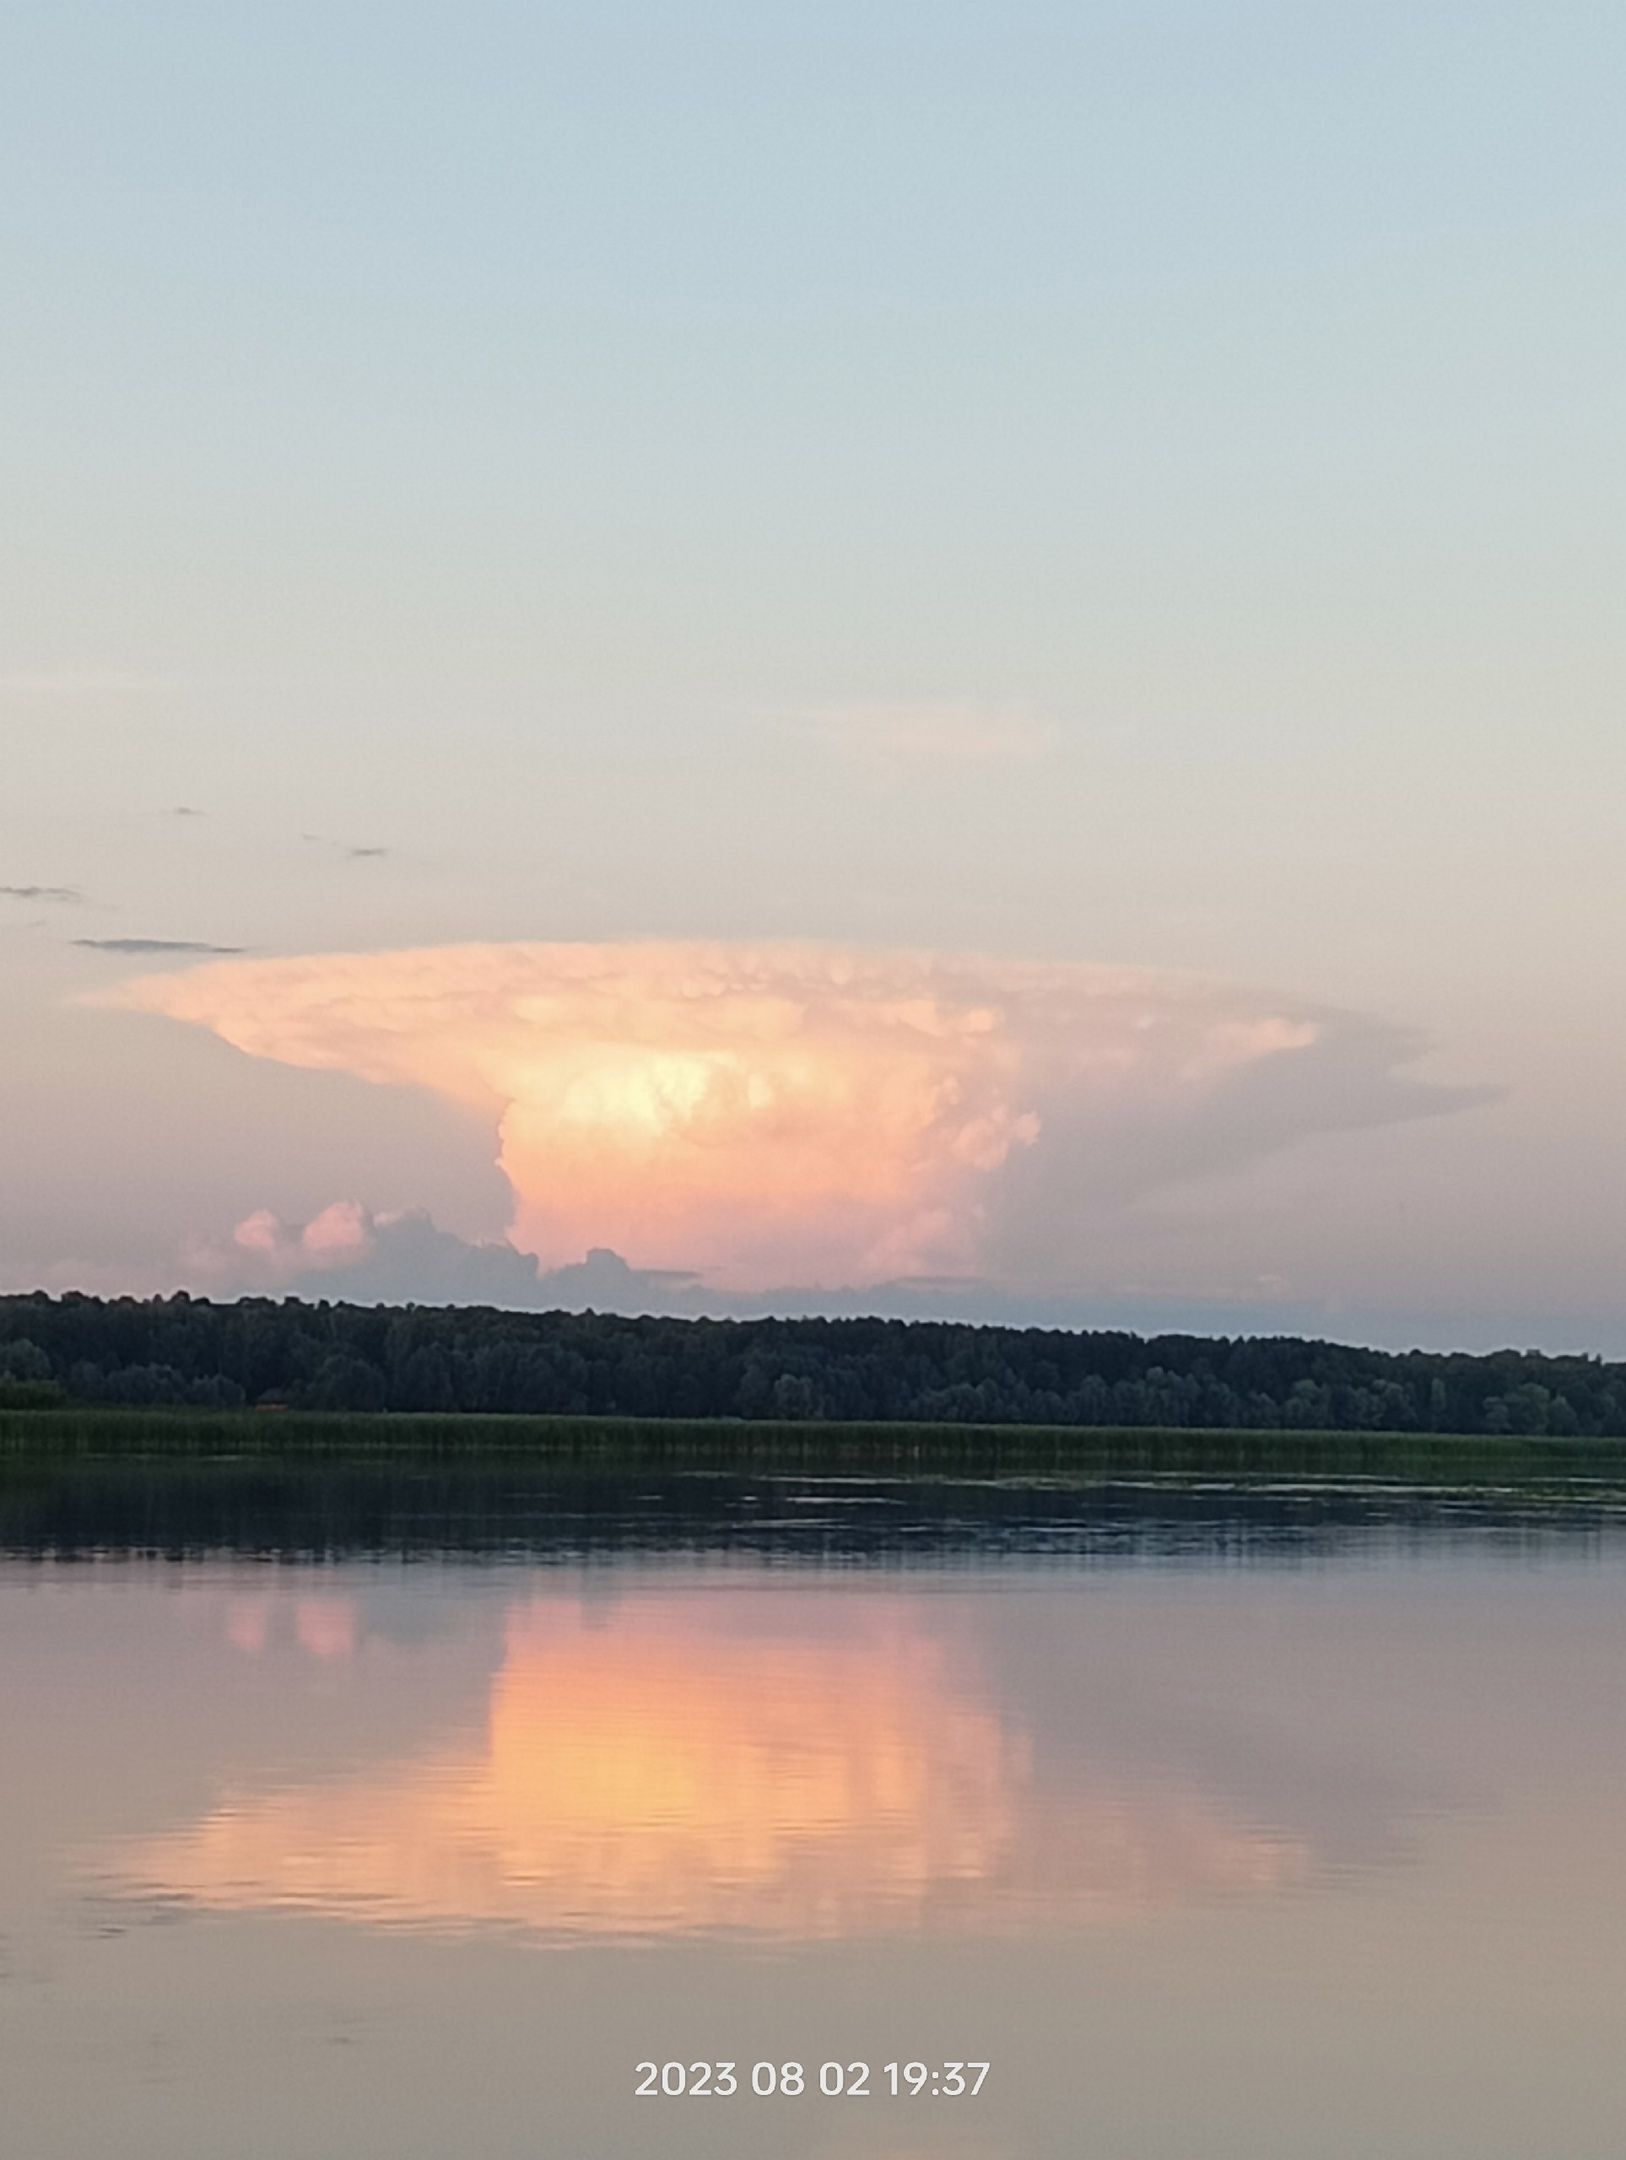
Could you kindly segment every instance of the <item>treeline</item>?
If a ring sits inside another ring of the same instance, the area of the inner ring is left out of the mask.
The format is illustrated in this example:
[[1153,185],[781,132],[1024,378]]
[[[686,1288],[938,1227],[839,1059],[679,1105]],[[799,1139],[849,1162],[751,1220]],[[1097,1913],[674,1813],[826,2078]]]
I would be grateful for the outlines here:
[[1024,1329],[873,1319],[686,1320],[469,1308],[377,1307],[250,1298],[224,1304],[188,1297],[106,1300],[75,1294],[0,1297],[0,1408],[74,1402],[136,1405],[768,1419],[1509,1434],[1626,1437],[1626,1364],[1508,1351],[1486,1355],[1380,1352],[1291,1337],[1226,1338]]

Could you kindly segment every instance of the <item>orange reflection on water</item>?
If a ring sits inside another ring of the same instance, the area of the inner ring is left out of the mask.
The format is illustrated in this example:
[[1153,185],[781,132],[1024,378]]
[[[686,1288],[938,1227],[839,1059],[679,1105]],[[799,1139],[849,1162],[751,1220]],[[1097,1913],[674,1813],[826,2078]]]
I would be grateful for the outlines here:
[[343,1780],[230,1797],[194,1825],[122,1855],[118,1874],[148,1891],[230,1910],[288,1905],[382,1925],[521,1928],[581,1940],[722,1932],[799,1941],[932,1929],[967,1931],[1134,1915],[1216,1890],[1271,1887],[1304,1872],[1302,1846],[1226,1817],[1198,1795],[1078,1778],[1047,1792],[1036,1777],[1032,1739],[996,1707],[963,1635],[929,1627],[930,1607],[857,1593],[843,1600],[839,1631],[787,1632],[783,1597],[637,1601],[600,1625],[553,1598],[513,1610],[481,1737]]
[[255,1657],[263,1656],[274,1642],[290,1637],[309,1656],[322,1660],[349,1659],[358,1646],[358,1603],[352,1596],[303,1594],[289,1597],[268,1592],[253,1596],[232,1596],[226,1603],[223,1625],[224,1636],[236,1651]]

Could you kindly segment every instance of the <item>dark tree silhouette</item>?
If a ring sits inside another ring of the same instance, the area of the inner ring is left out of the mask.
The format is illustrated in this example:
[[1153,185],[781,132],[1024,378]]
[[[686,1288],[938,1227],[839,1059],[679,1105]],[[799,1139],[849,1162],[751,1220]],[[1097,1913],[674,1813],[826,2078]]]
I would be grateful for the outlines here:
[[0,1407],[39,1407],[58,1400],[227,1409],[244,1403],[322,1409],[1108,1426],[1626,1436],[1626,1366],[1578,1355],[1387,1353],[1292,1337],[1160,1337],[869,1319],[686,1320],[454,1307],[369,1307],[290,1300],[102,1299],[75,1294],[0,1297]]

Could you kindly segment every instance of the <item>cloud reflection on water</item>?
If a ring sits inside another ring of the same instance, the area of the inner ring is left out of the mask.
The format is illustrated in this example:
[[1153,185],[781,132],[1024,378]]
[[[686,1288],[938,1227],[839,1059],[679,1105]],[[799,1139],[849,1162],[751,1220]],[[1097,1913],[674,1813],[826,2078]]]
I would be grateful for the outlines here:
[[[220,1910],[296,1909],[368,1924],[454,1930],[515,1929],[563,1942],[721,1935],[784,1943],[915,1933],[979,1934],[1124,1920],[1218,1895],[1275,1890],[1305,1877],[1311,1860],[1303,1838],[1261,1826],[1191,1784],[1073,1759],[1066,1781],[1045,1779],[1030,1731],[987,1680],[972,1635],[920,1602],[855,1591],[831,1614],[769,1590],[717,1596],[644,1596],[610,1612],[546,1596],[511,1605],[483,1720],[436,1747],[344,1775],[228,1792],[195,1823],[126,1847],[113,1871],[132,1890]],[[343,1600],[301,1599],[294,1639],[313,1658],[345,1657],[358,1639]],[[239,1649],[265,1644],[266,1624],[248,1625],[239,1600],[225,1622]]]

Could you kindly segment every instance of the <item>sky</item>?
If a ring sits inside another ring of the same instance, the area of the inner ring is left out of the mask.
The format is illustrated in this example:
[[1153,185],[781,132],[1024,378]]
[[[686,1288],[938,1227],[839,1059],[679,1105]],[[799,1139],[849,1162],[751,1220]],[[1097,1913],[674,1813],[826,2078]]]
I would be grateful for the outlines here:
[[55,0],[0,23],[0,499],[0,1287],[481,1299],[671,1310],[854,1310],[1626,1353],[1626,1022],[1620,978],[1626,315],[1625,21],[1603,4],[1266,4],[704,0],[111,5]]

